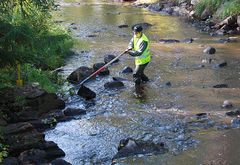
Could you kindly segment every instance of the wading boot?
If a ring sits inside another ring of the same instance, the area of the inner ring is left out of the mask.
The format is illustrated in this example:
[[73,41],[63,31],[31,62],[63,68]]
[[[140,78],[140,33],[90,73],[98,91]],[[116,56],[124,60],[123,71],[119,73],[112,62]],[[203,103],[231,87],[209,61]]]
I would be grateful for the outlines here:
[[144,93],[144,89],[142,85],[140,84],[135,84],[135,92],[134,93],[135,97],[140,98],[142,98]]

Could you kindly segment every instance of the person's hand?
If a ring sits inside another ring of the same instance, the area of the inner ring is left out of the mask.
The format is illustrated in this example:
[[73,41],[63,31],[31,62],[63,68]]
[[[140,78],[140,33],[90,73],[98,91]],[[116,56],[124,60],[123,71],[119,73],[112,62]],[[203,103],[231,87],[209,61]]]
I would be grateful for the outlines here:
[[128,48],[124,51],[126,52],[129,52],[132,48]]

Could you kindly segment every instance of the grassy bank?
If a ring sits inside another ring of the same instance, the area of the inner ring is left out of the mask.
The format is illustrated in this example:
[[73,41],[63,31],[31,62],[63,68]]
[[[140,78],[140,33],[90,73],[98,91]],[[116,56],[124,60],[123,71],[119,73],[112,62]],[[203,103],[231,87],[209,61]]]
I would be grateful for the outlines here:
[[240,14],[240,0],[200,0],[200,1],[196,6],[196,11],[198,16],[200,16],[204,11],[204,10],[208,8],[215,18],[219,18],[222,19],[232,15],[239,14]]

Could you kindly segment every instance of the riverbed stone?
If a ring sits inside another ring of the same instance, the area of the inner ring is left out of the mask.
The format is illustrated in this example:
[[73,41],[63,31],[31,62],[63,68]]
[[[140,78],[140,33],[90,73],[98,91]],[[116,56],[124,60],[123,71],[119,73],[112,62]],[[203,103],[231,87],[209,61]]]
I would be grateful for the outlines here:
[[240,109],[236,109],[238,110],[226,112],[226,115],[232,117],[236,117],[240,115]]
[[[105,55],[104,58],[105,65],[106,64],[108,63],[115,58],[117,57],[114,55],[108,54],[110,55]],[[119,62],[119,59],[117,59],[112,63],[116,63]]]
[[160,38],[159,43],[179,43],[181,41],[174,39],[161,39]]
[[126,139],[122,139],[119,144],[118,149],[118,150],[117,154],[112,158],[115,159],[132,156],[140,154],[151,154],[149,153],[156,154],[163,154],[167,152],[168,150],[164,147],[164,143],[154,143],[150,141],[146,141],[133,139],[132,138],[128,138]]
[[[105,63],[95,63],[93,66],[94,73],[96,71],[105,65]],[[104,76],[105,75],[109,75],[110,72],[108,68],[106,66],[106,68],[99,72],[98,75]]]
[[119,81],[110,81],[112,82],[108,82],[104,84],[104,87],[108,89],[119,88],[124,86],[123,82]]
[[203,50],[204,53],[209,54],[215,54],[216,50],[214,47],[209,46]]
[[47,159],[49,160],[53,160],[59,157],[61,157],[65,156],[65,154],[63,150],[59,148],[57,144],[55,142],[51,141],[48,141],[44,142],[42,146],[39,148],[45,151],[47,155],[46,156]]
[[228,85],[226,84],[216,84],[218,85],[214,85],[213,88],[228,88]]
[[133,71],[133,69],[131,67],[127,66],[123,68],[122,73],[132,73]]
[[128,28],[130,26],[126,24],[122,24],[122,25],[117,26],[120,28]]
[[231,127],[234,128],[239,128],[240,126],[240,117],[237,117],[231,120]]
[[148,10],[155,11],[157,12],[162,10],[164,7],[164,5],[160,3],[152,3],[154,4],[150,4],[147,8]]
[[216,66],[217,68],[221,68],[227,66],[227,62],[225,61],[221,61],[223,62],[219,62]]
[[[82,66],[78,68],[70,74],[67,78],[67,79],[70,83],[75,84],[79,83],[89,76],[93,73],[93,69],[90,68],[85,66]],[[94,78],[93,76],[92,78]]]
[[194,40],[191,38],[187,38],[183,40],[180,42],[188,43],[192,43]]
[[72,164],[62,159],[56,159],[52,161],[51,164],[54,165],[70,165]]
[[80,109],[66,108],[68,109],[64,110],[64,114],[67,116],[72,116],[81,115],[85,115],[86,114],[86,110]]
[[222,107],[225,108],[232,108],[233,106],[232,102],[228,100],[225,100],[223,103]]
[[111,78],[115,81],[130,81],[128,79],[120,77],[113,77]]
[[81,85],[81,86],[77,93],[78,95],[86,99],[87,100],[88,100],[92,99],[96,97],[96,93],[91,90],[85,86],[83,85]]
[[46,152],[42,150],[36,149],[32,149],[25,151],[20,154],[18,158],[20,162],[20,164],[34,164],[38,165],[42,164],[47,163],[46,156]]
[[9,144],[9,152],[14,152],[16,155],[23,151],[28,150],[34,148],[38,148],[39,144],[43,143],[44,141],[44,135],[43,133],[39,133],[31,124],[27,123],[18,123],[16,124],[12,124],[6,127],[5,130],[5,141],[8,146]]

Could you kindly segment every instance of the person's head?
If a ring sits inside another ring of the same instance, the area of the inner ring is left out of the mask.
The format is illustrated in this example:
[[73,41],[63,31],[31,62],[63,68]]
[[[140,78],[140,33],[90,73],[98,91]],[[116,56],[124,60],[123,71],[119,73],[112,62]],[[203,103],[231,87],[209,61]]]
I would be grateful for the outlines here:
[[139,38],[141,37],[143,28],[141,27],[143,26],[138,25],[136,25],[132,27],[133,32],[136,37]]

